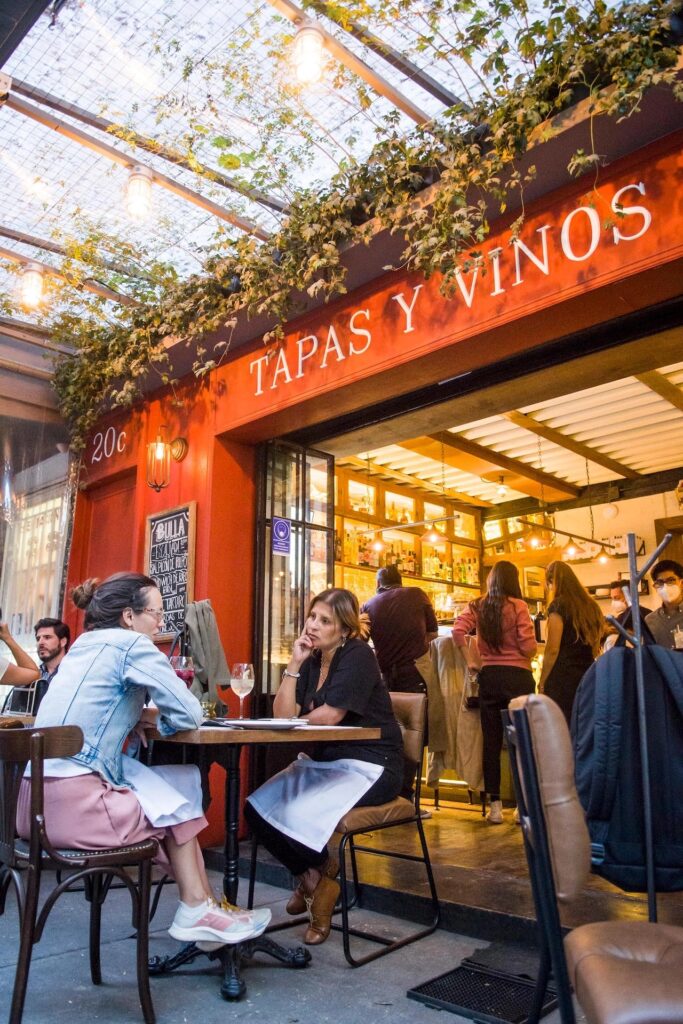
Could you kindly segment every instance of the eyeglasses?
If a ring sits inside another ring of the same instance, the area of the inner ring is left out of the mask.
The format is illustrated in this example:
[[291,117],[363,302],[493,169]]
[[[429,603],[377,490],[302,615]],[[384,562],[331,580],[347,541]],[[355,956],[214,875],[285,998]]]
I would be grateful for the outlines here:
[[156,617],[158,621],[163,620],[164,616],[164,612],[163,608],[161,609],[145,608],[141,610]]
[[661,589],[665,586],[677,584],[679,581],[677,577],[670,577],[663,579],[659,578],[653,582],[653,586],[657,589]]

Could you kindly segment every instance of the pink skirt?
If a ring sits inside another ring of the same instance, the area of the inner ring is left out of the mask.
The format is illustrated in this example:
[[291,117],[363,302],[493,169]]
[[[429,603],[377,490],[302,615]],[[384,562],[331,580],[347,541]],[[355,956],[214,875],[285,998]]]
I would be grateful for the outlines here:
[[[177,844],[182,845],[198,835],[209,823],[203,815],[179,824],[167,827],[155,827],[146,818],[133,791],[129,789],[115,789],[98,774],[92,773],[72,777],[44,779],[44,810],[46,830],[51,843],[57,848],[82,849],[104,849],[130,845],[152,838],[159,840],[159,850],[154,862],[162,866],[166,873],[173,875],[164,843],[166,836],[172,835]],[[31,790],[30,779],[26,778],[21,782],[17,807],[17,832],[21,838],[28,839],[30,835],[30,816]]]

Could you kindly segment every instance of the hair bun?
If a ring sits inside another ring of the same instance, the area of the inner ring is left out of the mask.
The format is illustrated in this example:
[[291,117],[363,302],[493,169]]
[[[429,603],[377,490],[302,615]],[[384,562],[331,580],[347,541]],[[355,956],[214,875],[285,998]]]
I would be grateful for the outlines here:
[[74,604],[81,609],[86,609],[89,605],[100,582],[98,578],[90,578],[74,588],[71,592],[71,597]]

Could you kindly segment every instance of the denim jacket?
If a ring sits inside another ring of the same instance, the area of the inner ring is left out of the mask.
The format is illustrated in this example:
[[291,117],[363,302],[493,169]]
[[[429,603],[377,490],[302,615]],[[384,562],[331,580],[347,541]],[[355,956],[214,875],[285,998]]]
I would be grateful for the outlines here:
[[35,726],[78,725],[85,736],[82,750],[70,760],[99,774],[114,786],[124,786],[121,757],[125,739],[138,722],[147,694],[159,710],[157,729],[163,735],[170,735],[177,731],[198,728],[203,718],[200,703],[173,671],[168,660],[146,635],[122,628],[92,630],[78,637],[61,663],[58,675],[42,701],[35,722]]

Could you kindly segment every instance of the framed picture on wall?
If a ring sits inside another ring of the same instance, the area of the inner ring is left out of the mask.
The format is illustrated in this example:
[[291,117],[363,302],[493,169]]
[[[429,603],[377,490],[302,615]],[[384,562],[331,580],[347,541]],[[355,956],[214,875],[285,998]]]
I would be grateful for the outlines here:
[[542,567],[532,567],[523,567],[523,593],[526,598],[538,601],[542,601],[545,596],[545,569]]

